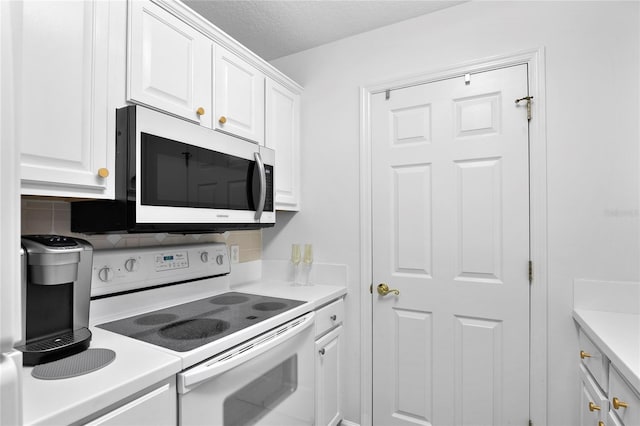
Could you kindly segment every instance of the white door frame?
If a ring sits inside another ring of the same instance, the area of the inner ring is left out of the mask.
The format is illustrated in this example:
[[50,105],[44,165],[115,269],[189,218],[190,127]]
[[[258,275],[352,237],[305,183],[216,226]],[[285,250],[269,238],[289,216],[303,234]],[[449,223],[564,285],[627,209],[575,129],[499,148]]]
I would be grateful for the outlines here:
[[360,239],[361,290],[361,425],[371,425],[373,404],[372,367],[372,300],[369,288],[372,283],[372,237],[371,130],[371,95],[391,89],[397,89],[436,81],[520,64],[528,64],[529,95],[533,97],[530,129],[530,243],[533,266],[533,280],[530,297],[530,418],[534,424],[547,424],[547,418],[547,246],[547,172],[545,102],[544,47],[473,61],[447,68],[381,82],[361,87],[360,114],[360,205],[361,218]]

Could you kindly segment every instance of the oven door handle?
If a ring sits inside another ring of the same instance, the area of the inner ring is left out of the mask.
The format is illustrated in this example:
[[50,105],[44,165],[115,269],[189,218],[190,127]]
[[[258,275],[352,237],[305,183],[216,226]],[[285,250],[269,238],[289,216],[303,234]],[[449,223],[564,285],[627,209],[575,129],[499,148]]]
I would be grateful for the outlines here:
[[313,325],[314,313],[311,312],[303,316],[271,331],[259,336],[232,349],[227,353],[217,357],[211,361],[192,368],[177,375],[177,382],[178,393],[185,394],[192,390],[199,385],[244,363],[266,352],[276,346],[298,335]]

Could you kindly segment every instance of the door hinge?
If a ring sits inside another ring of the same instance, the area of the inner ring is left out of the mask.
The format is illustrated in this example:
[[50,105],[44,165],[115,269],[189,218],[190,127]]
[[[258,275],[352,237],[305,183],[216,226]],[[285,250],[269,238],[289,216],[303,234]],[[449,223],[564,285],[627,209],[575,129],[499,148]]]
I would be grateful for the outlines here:
[[392,90],[388,89],[385,92],[385,100],[389,100],[390,99],[390,95],[391,91]]
[[526,101],[527,115],[528,122],[529,121],[530,121],[532,117],[531,112],[531,102],[534,97],[532,96],[525,96],[527,97],[520,98],[515,100],[515,103],[518,104],[522,101]]
[[533,268],[532,261],[529,261],[528,264],[528,275],[530,284],[532,283],[533,277]]

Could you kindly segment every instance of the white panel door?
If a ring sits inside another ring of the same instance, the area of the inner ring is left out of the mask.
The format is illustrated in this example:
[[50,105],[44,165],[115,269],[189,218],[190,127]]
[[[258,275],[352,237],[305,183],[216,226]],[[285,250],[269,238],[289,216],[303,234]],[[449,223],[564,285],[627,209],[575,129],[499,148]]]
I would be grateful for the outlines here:
[[[383,92],[372,97],[373,271],[373,420],[375,425],[526,425],[529,417],[529,295],[528,267],[529,253],[528,128],[526,109],[513,101],[528,94],[526,64],[472,75],[470,85],[461,77],[392,91],[387,101]],[[381,296],[376,290],[380,282],[400,292]]]
[[212,56],[213,44],[208,38],[157,5],[148,1],[137,0],[130,2],[128,98],[135,102],[156,108],[199,123],[211,129],[213,116],[211,87],[212,71]]
[[216,46],[214,73],[215,89],[215,115],[214,124],[217,129],[264,145],[265,135],[265,75],[233,53],[220,46]]
[[275,205],[277,210],[289,210],[296,211],[300,209],[300,135],[299,131],[300,111],[300,95],[292,92],[270,79],[266,80],[266,101],[265,146],[276,151],[275,196]]

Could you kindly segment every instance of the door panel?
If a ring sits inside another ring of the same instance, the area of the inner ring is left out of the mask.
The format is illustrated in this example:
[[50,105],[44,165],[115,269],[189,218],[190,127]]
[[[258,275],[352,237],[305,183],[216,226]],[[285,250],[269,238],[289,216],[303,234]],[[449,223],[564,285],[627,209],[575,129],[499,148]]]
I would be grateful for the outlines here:
[[525,64],[472,75],[471,84],[465,85],[463,77],[395,90],[387,101],[383,93],[372,96],[373,276],[375,285],[385,282],[401,294],[373,295],[373,349],[374,425],[494,425],[527,424],[529,412],[529,268],[528,124],[525,109],[517,106],[513,100],[527,95],[527,69]]

